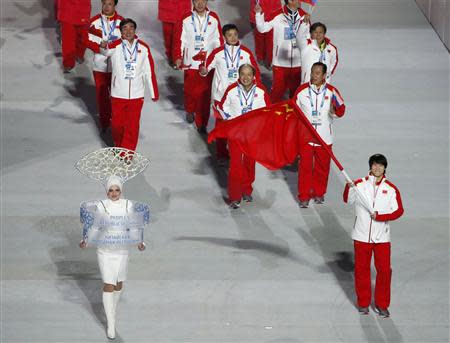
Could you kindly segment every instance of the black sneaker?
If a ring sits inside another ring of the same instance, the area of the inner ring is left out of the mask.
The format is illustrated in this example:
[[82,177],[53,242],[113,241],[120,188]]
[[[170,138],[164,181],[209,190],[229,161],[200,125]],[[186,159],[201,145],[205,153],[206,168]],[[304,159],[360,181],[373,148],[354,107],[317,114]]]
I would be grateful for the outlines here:
[[190,124],[194,122],[194,113],[189,113],[191,112],[187,113],[186,114],[186,119],[187,123],[191,123]]
[[198,133],[202,135],[206,135],[207,133],[206,127],[200,127],[198,128],[197,129]]
[[386,308],[387,309],[383,309],[381,308],[377,307],[375,308],[378,315],[382,317],[386,318],[390,317],[390,313],[388,309]]
[[229,205],[230,209],[238,209],[240,206],[240,201],[232,201]]
[[243,201],[247,202],[248,203],[253,201],[253,199],[251,195],[244,195],[243,197]]
[[309,206],[309,200],[305,200],[307,201],[299,201],[300,208],[308,208]]
[[369,307],[358,307],[358,312],[363,315],[368,315],[369,313]]
[[314,199],[314,203],[317,204],[323,204],[324,202],[324,198],[323,196],[321,197],[315,197]]

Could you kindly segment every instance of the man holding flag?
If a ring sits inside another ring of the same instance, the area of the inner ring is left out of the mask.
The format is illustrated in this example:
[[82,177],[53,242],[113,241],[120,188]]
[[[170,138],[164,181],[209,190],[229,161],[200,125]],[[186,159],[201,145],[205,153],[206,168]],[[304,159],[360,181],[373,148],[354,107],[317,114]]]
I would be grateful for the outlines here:
[[[224,95],[219,105],[219,110],[224,120],[230,120],[241,116],[255,109],[266,107],[270,102],[266,92],[264,86],[256,80],[256,68],[250,64],[244,64],[239,67],[239,78],[237,82],[229,86]],[[228,143],[230,155],[230,162],[228,180],[228,189],[230,208],[235,209],[239,208],[241,200],[248,202],[252,202],[252,184],[255,179],[255,160],[246,155],[242,150],[240,144],[232,139],[229,139]]]
[[303,146],[300,152],[298,183],[298,197],[301,208],[308,208],[310,199],[314,199],[316,204],[322,204],[327,189],[328,177],[330,169],[330,152],[333,142],[333,137],[332,124],[335,118],[339,118],[343,116],[345,112],[345,106],[342,98],[338,90],[331,85],[326,83],[327,66],[323,63],[315,62],[311,69],[311,81],[300,86],[293,98],[302,111],[308,119],[327,147],[311,142]]

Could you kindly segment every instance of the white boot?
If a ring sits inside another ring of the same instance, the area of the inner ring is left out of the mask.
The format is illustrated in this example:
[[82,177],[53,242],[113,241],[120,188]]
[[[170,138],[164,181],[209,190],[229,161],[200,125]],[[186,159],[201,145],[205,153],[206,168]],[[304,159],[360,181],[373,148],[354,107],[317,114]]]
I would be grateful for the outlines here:
[[115,328],[114,307],[114,293],[112,292],[103,292],[103,303],[107,321],[107,337],[110,339],[115,339],[116,334],[115,333]]
[[116,320],[117,310],[117,306],[121,296],[121,292],[123,291],[119,290],[121,291],[115,291],[113,292],[114,296],[114,320]]

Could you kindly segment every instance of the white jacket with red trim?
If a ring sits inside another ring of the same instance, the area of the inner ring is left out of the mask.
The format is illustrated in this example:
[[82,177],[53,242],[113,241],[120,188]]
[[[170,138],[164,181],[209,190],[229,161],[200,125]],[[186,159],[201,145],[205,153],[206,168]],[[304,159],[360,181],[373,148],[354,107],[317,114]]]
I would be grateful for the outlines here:
[[[214,69],[214,76],[212,86],[212,99],[216,101],[221,101],[221,100],[227,87],[238,80],[238,72],[239,66],[246,64],[252,65],[256,70],[256,79],[260,81],[260,72],[255,58],[250,50],[242,44],[238,44],[237,46],[231,46],[225,43],[224,45],[213,50],[211,54],[208,57],[205,66],[208,72]],[[235,69],[236,73],[231,77],[232,70]]]
[[297,36],[297,41],[301,50],[301,63],[302,67],[301,76],[301,83],[310,82],[311,69],[312,65],[317,62],[323,62],[327,67],[326,81],[330,83],[331,77],[335,72],[338,62],[338,50],[326,36],[325,41],[326,44],[322,52],[316,40],[312,40],[309,31],[310,26],[309,23],[301,23],[305,28],[301,27],[302,34]]
[[[159,96],[158,88],[152,55],[149,47],[146,43],[139,39],[135,38],[132,45],[126,40],[119,39],[108,46],[108,49],[102,49],[102,53],[110,57],[111,61],[112,69],[111,96],[116,98],[129,99],[144,98],[145,87],[147,84],[153,101],[158,100]],[[137,49],[136,72],[133,79],[129,79],[125,78],[125,64],[124,47],[133,52],[135,44],[137,44]]]
[[265,107],[270,105],[270,99],[264,87],[261,83],[257,82],[252,87],[249,92],[246,92],[240,82],[238,81],[228,87],[218,107],[220,115],[226,120],[235,118],[249,111]]
[[[342,97],[337,89],[331,85],[326,83],[321,85],[319,89],[309,83],[303,83],[297,90],[293,97],[293,99],[301,109],[316,130],[327,145],[333,144],[333,136],[332,125],[335,118],[342,117],[345,113],[345,105]],[[317,111],[316,114],[312,112]]]
[[[256,26],[258,31],[262,33],[268,32],[273,29],[273,60],[272,64],[275,66],[292,68],[301,67],[300,47],[297,43],[297,47],[293,47],[291,39],[286,35],[289,29],[289,21],[286,19],[287,7],[285,6],[275,13],[273,18],[269,21],[265,22],[265,14],[261,13],[256,13]],[[303,22],[305,12],[300,8],[298,14],[298,19],[295,24],[294,29],[296,33],[296,37],[301,34],[300,30],[301,22]]]
[[[191,11],[185,14],[182,19],[176,25],[174,38],[173,57],[174,61],[178,59],[182,59],[183,64],[191,69],[199,69],[199,65],[203,62],[194,56],[198,56],[199,52],[206,52],[206,57],[216,48],[223,44],[223,38],[221,32],[221,26],[219,18],[215,12],[207,10],[204,17],[199,17],[196,11]],[[196,36],[201,37],[201,42],[196,42]]]
[[355,220],[352,233],[352,239],[355,240],[368,243],[379,243],[390,242],[390,221],[397,219],[403,215],[404,211],[400,193],[396,186],[389,181],[384,177],[378,184],[374,176],[370,175],[362,179],[355,181],[355,186],[366,198],[373,206],[376,214],[375,219],[371,218],[370,214],[364,206],[354,187],[346,186],[343,195],[344,202],[350,204],[355,204]]
[[89,31],[88,32],[88,38],[85,42],[85,46],[94,52],[93,67],[93,71],[106,72],[111,72],[111,64],[108,57],[100,53],[100,45],[102,41],[113,42],[121,37],[120,23],[124,18],[116,12],[113,16],[107,17],[102,14],[98,14],[90,19]]

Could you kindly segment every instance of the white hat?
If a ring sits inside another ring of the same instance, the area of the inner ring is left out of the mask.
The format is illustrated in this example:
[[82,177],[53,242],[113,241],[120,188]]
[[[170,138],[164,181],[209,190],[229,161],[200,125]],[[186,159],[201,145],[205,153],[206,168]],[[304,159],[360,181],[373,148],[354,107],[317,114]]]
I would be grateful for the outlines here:
[[113,186],[117,186],[122,192],[123,184],[121,178],[115,175],[111,175],[107,180],[106,185],[106,191],[108,192],[112,185]]

